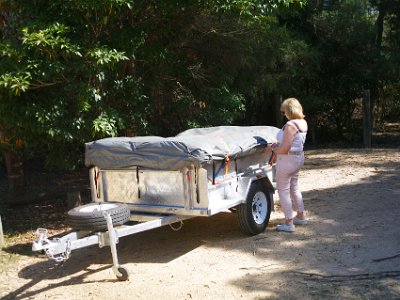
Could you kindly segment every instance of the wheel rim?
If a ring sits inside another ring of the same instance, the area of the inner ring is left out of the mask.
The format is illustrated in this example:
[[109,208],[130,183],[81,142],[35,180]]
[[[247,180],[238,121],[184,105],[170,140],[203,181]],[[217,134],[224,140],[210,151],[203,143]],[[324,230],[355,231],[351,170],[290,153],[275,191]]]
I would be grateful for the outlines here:
[[268,204],[266,195],[262,192],[257,192],[254,196],[252,202],[252,215],[255,222],[255,223],[259,224],[263,224],[265,221],[267,216],[268,208]]
[[116,204],[106,203],[99,203],[101,204],[91,205],[86,207],[82,207],[78,210],[81,212],[84,213],[90,213],[96,211],[103,211],[115,208],[118,206]]

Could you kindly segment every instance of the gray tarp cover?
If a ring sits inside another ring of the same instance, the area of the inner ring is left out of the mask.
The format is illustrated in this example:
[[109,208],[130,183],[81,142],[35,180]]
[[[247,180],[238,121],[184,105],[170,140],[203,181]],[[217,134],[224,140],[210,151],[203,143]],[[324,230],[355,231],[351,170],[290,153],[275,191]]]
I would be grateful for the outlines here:
[[267,126],[219,126],[221,127],[199,128],[186,130],[174,137],[165,138],[156,136],[118,137],[102,139],[85,144],[85,164],[88,166],[97,166],[103,169],[114,169],[129,168],[137,166],[144,168],[164,170],[177,170],[183,167],[193,165],[197,166],[215,160],[223,160],[226,156],[233,157],[238,157],[247,155],[254,152],[256,148],[266,144],[276,142],[276,136],[279,129],[275,127]]

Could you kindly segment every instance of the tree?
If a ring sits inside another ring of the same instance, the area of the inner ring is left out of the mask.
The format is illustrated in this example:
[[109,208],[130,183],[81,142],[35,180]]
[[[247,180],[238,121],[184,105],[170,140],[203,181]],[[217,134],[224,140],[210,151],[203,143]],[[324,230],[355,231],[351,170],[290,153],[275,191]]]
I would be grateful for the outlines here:
[[[12,141],[21,141],[20,153],[45,154],[48,165],[71,169],[82,161],[82,146],[85,141],[108,136],[152,134],[169,135],[189,127],[231,124],[243,111],[243,91],[248,92],[250,83],[241,89],[236,88],[239,71],[243,70],[259,46],[256,35],[262,26],[269,27],[270,21],[269,17],[278,5],[287,5],[292,1],[278,0],[269,2],[244,0],[198,1],[140,1],[118,0],[86,1],[62,0],[46,1],[0,0],[2,26],[0,85],[2,99],[0,106],[0,122],[3,135],[2,142],[5,150]],[[245,54],[246,59],[242,59],[238,53]]]
[[[352,119],[353,113],[356,107],[356,100],[362,96],[363,90],[376,88],[378,82],[381,58],[375,46],[375,35],[374,18],[367,1],[362,0],[352,1],[346,0],[342,1],[315,1],[297,14],[284,15],[282,19],[288,26],[297,32],[310,47],[314,53],[309,52],[309,56],[315,58],[314,71],[310,71],[311,75],[307,81],[299,80],[305,91],[304,98],[306,107],[312,114],[313,119],[311,123],[326,137],[331,137],[330,131],[336,138],[345,139],[347,134],[353,139],[357,130]],[[297,28],[295,24],[301,25]]]
[[387,118],[396,118],[400,113],[400,103],[397,90],[400,84],[400,71],[399,73],[400,61],[399,51],[400,47],[399,31],[400,19],[400,1],[396,0],[371,0],[372,9],[376,15],[376,36],[375,41],[376,47],[381,56],[381,66],[379,74],[379,84],[375,90],[376,100],[376,110],[381,121]]

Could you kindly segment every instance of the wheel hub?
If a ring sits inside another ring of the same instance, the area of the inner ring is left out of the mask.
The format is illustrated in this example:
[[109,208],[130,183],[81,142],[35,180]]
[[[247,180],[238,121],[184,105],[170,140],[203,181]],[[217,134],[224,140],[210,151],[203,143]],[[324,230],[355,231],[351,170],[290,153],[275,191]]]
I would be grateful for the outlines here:
[[265,194],[261,192],[257,192],[254,196],[253,198],[252,207],[252,213],[254,221],[258,224],[262,224],[265,220],[267,216],[268,207],[267,200]]

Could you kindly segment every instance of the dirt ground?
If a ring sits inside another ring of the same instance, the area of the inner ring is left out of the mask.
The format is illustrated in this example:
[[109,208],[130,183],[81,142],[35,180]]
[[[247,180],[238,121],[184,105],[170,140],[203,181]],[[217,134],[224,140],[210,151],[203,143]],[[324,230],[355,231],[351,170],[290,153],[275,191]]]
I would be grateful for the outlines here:
[[[249,237],[241,233],[234,213],[221,213],[209,218],[196,218],[185,221],[182,229],[176,232],[167,226],[120,239],[118,246],[120,263],[129,269],[130,281],[122,282],[116,280],[111,268],[112,261],[109,246],[101,249],[95,246],[73,252],[71,258],[60,267],[45,258],[33,256],[29,249],[30,245],[14,239],[0,254],[0,299],[236,299],[400,299],[400,232],[399,227],[400,205],[400,149],[346,150],[306,150],[306,164],[302,171],[300,180],[309,222],[308,226],[297,226],[294,234],[275,232],[275,226],[282,221],[283,215],[277,202],[267,230],[260,235]],[[58,213],[49,213],[48,223],[60,221]],[[26,234],[33,240],[34,228]],[[46,206],[42,205],[42,211],[46,212]]]

